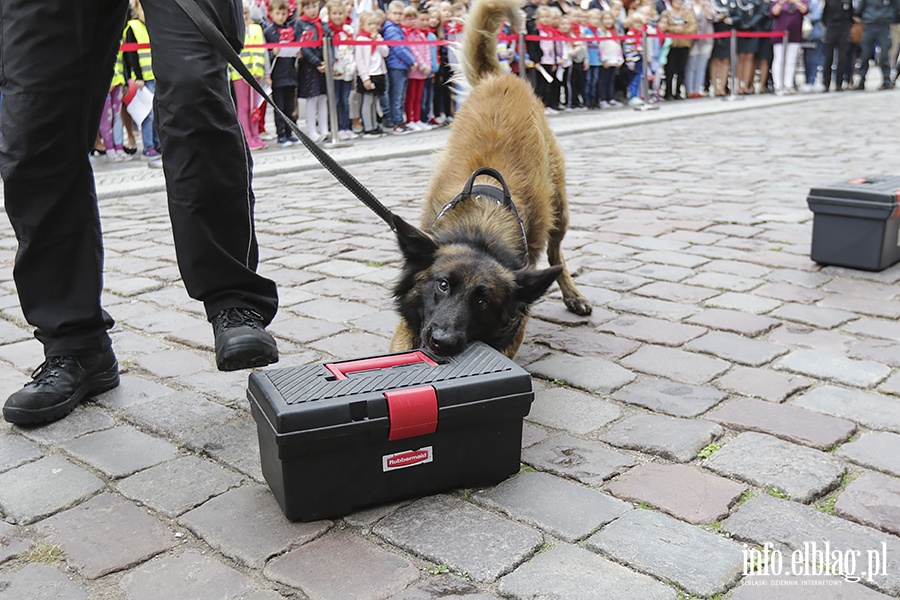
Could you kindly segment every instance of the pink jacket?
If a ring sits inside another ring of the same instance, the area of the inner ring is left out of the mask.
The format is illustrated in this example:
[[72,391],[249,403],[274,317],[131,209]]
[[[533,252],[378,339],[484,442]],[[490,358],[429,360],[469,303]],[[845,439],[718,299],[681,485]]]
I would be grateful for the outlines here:
[[427,41],[427,34],[423,31],[419,29],[410,29],[407,35],[407,39],[410,43],[409,48],[417,62],[409,71],[409,78],[414,79],[426,79],[428,76],[421,70],[417,67],[423,65],[431,67],[431,58],[429,46],[417,43]]

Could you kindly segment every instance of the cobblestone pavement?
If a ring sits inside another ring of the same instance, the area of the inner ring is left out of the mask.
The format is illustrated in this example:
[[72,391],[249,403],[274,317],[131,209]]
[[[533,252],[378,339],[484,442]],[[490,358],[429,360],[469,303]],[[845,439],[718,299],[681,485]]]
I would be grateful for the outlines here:
[[[589,320],[566,313],[556,291],[536,306],[519,362],[535,375],[536,398],[525,424],[521,473],[491,489],[462,490],[375,508],[332,521],[293,524],[283,518],[261,475],[255,427],[245,397],[247,372],[218,373],[213,366],[211,328],[179,282],[162,191],[135,192],[128,184],[144,176],[147,189],[162,189],[146,167],[97,168],[107,252],[106,308],[118,322],[112,334],[123,371],[122,384],[56,424],[32,430],[0,425],[0,598],[253,599],[636,599],[874,599],[900,596],[900,265],[878,273],[819,266],[809,260],[812,218],[805,201],[810,186],[866,175],[897,172],[897,92],[674,103],[654,112],[584,113],[553,118],[567,156],[572,227],[563,245],[580,287],[596,306]],[[279,338],[283,366],[385,352],[394,322],[388,285],[399,270],[395,243],[383,224],[320,169],[264,176],[265,162],[290,164],[286,154],[267,151],[255,180],[263,272],[279,283],[283,307],[270,330]],[[415,220],[432,163],[428,153],[446,134],[433,132],[341,149],[356,176],[403,216]],[[0,255],[0,396],[18,389],[43,356],[21,316],[10,273],[16,242],[4,219]],[[823,557],[846,577],[808,574]],[[745,563],[769,572],[744,575]]]

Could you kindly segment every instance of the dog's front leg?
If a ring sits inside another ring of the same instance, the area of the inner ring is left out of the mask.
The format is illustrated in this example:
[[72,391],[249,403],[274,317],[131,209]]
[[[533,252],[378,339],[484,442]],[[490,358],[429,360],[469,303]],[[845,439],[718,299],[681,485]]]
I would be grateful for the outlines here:
[[396,327],[390,346],[390,352],[399,352],[414,349],[416,337],[405,320],[401,320]]

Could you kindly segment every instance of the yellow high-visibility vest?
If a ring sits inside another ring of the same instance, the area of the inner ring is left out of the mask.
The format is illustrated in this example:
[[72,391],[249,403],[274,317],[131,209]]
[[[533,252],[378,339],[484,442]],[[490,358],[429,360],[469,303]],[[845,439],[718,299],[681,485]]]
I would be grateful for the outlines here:
[[124,71],[123,56],[121,51],[119,51],[116,58],[113,75],[111,82],[111,86],[119,85],[123,85],[126,83],[124,75]]
[[[137,50],[138,61],[142,74],[143,81],[150,81],[155,79],[152,67],[151,52],[149,48]],[[150,38],[144,23],[137,19],[131,19],[126,26],[132,28],[137,44],[150,44]]]
[[[246,46],[260,45],[265,44],[265,39],[262,28],[259,24],[252,23],[247,26],[245,31],[244,48],[240,55],[243,63],[245,64],[252,75],[257,78],[262,78],[265,72],[266,49],[261,47],[249,48]],[[241,79],[241,75],[230,66],[231,80],[237,80]]]

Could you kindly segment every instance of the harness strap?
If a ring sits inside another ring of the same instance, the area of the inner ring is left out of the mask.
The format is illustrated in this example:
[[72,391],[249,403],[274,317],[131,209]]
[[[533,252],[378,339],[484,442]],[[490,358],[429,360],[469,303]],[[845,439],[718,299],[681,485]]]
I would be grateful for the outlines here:
[[[480,195],[492,198],[500,205],[509,210],[515,218],[520,229],[522,244],[521,258],[527,264],[528,248],[527,237],[524,224],[512,199],[505,181],[498,171],[489,167],[483,167],[476,170],[470,177],[464,187],[462,192],[441,209],[435,220],[439,220],[461,202],[473,196]],[[475,185],[474,182],[477,177],[483,175],[490,176],[501,184],[502,190],[492,185],[481,184]]]
[[318,146],[289,118],[281,111],[255,78],[251,74],[234,49],[219,30],[193,0],[175,0],[196,25],[207,39],[255,91],[261,95],[277,114],[281,116],[306,147],[333,176],[347,189],[382,219],[394,230],[393,213],[386,207],[364,186],[351,174],[342,167],[326,152]]

